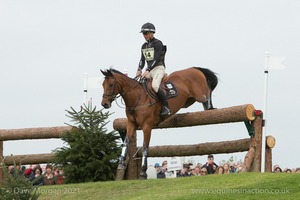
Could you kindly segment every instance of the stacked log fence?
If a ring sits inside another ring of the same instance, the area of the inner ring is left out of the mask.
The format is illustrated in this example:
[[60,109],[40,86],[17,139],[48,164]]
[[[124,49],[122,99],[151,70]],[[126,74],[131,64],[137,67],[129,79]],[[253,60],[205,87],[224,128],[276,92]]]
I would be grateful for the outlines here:
[[[208,125],[228,123],[244,122],[251,137],[237,140],[216,142],[203,143],[188,145],[177,145],[153,146],[149,148],[149,157],[164,157],[201,155],[227,153],[242,152],[248,151],[243,162],[243,171],[255,172],[259,172],[261,167],[262,133],[263,121],[262,112],[256,109],[250,104],[197,112],[176,114],[168,118],[152,129],[157,129]],[[54,153],[47,153],[23,155],[13,155],[3,156],[3,141],[61,138],[63,134],[72,131],[77,128],[70,126],[59,126],[57,127],[25,128],[26,129],[0,129],[0,156],[1,162],[4,162],[6,166],[20,163],[23,164],[50,163],[54,161],[55,157]],[[128,151],[129,156],[127,160],[128,166],[125,172],[117,171],[117,179],[135,179],[139,178],[140,162],[142,155],[141,148],[136,147],[136,134],[134,138],[131,142]],[[275,138],[272,136],[266,136],[265,172],[272,172],[272,149],[275,145]],[[127,118],[119,118],[114,120],[113,125],[114,129],[122,133],[126,133],[127,123]],[[0,170],[0,178],[2,181],[3,175],[2,170]]]
[[[230,107],[204,111],[178,114],[172,116],[166,119],[152,129],[173,128],[219,124],[228,123],[236,123],[241,122],[245,124],[250,137],[237,140],[216,142],[202,143],[190,145],[170,145],[149,147],[148,157],[163,157],[186,156],[190,156],[214,154],[244,152],[248,151],[244,159],[243,166],[243,172],[261,172],[261,163],[262,143],[263,115],[262,111],[255,109],[253,105],[249,104]],[[127,166],[126,171],[118,170],[116,178],[117,180],[124,179],[136,179],[139,177],[140,163],[142,155],[142,149],[136,146],[136,138],[130,144],[128,151],[129,155],[128,168]],[[272,149],[275,145],[275,138],[272,136],[267,136],[266,139],[265,164],[265,172],[272,172]],[[113,128],[121,133],[126,133],[127,123],[127,119],[125,118],[114,119]]]

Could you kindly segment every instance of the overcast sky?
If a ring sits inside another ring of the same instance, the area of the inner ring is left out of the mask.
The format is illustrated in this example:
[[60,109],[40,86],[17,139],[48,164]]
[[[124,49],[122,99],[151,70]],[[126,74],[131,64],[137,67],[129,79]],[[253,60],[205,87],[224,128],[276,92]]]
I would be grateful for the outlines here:
[[[151,1],[137,0],[126,1],[116,0],[105,1],[77,0],[0,0],[0,80],[1,96],[0,129],[61,126],[70,121],[65,115],[65,110],[72,107],[78,110],[83,101],[83,79],[85,71],[91,77],[103,77],[99,70],[108,68],[112,65],[120,71],[127,69],[130,77],[134,77],[140,55],[140,48],[144,40],[139,31],[144,22],[152,22],[156,27],[156,37],[164,42],[169,47],[166,56],[167,73],[193,66],[207,67],[219,74],[219,84],[213,94],[213,104],[218,108],[247,104],[253,104],[256,109],[263,110],[264,97],[264,63],[266,50],[273,56],[285,56],[285,70],[270,71],[269,78],[267,117],[267,135],[273,135],[276,139],[276,145],[273,151],[273,164],[278,164],[283,168],[287,167],[291,168],[300,167],[299,146],[300,135],[298,124],[300,109],[299,70],[300,56],[300,29],[299,25],[300,13],[300,0],[256,0],[250,1],[230,0],[226,1],[206,0],[192,0],[188,1],[178,0]],[[151,146],[160,145],[192,144],[246,138],[248,134],[243,123],[202,126],[188,128],[155,130],[152,135]],[[48,153],[64,144],[58,139],[48,140],[4,141],[4,155],[15,154]],[[103,89],[89,89],[89,98],[93,98],[93,104],[99,108]],[[125,117],[125,111],[114,103],[111,112],[116,112],[110,117],[111,122],[116,118]],[[216,162],[227,159],[232,155],[243,160],[245,153],[215,155]],[[202,105],[196,104],[190,108],[179,111],[186,112],[203,110]],[[138,145],[142,144],[142,134],[138,132]],[[207,157],[200,157],[200,162],[204,163]],[[112,131],[112,122],[107,128]]]

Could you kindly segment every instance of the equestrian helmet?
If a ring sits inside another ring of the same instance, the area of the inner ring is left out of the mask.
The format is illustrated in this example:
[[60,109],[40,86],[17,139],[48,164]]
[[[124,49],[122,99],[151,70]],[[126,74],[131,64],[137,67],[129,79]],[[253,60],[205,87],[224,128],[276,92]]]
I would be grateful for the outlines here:
[[141,32],[140,30],[141,34],[143,32],[151,32],[155,33],[155,26],[151,23],[148,22],[146,23],[141,27]]

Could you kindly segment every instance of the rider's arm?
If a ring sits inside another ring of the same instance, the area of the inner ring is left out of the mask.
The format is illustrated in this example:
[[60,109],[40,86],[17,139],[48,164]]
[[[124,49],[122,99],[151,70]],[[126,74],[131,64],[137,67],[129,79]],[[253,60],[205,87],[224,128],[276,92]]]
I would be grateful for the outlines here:
[[158,40],[154,42],[154,57],[153,61],[149,64],[146,70],[149,71],[151,71],[156,65],[159,62],[161,54],[163,49],[163,45],[161,41]]

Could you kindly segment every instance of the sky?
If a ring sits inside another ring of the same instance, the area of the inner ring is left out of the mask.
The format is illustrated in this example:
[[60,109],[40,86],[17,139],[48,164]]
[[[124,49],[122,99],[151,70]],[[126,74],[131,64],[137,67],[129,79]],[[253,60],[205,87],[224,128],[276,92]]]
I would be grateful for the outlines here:
[[[300,167],[299,146],[300,135],[298,125],[298,114],[300,110],[300,93],[298,80],[300,57],[300,28],[299,24],[300,14],[300,0],[256,0],[250,1],[230,0],[226,1],[208,0],[177,0],[153,1],[135,0],[128,1],[116,0],[105,1],[87,0],[0,0],[0,86],[1,96],[0,129],[12,129],[38,127],[63,126],[71,121],[66,116],[66,111],[72,107],[78,111],[84,100],[83,86],[84,72],[90,77],[98,77],[102,83],[103,77],[99,69],[107,69],[111,66],[121,71],[127,69],[129,76],[134,78],[140,56],[140,48],[145,40],[139,31],[142,25],[149,21],[156,26],[156,37],[169,47],[166,56],[166,73],[194,66],[209,68],[218,74],[219,83],[213,94],[213,103],[215,107],[222,108],[239,105],[251,104],[258,110],[264,110],[265,53],[269,52],[270,56],[284,56],[284,70],[269,70],[267,96],[266,135],[273,135],[276,139],[276,145],[273,150],[273,164],[278,164],[283,168],[293,168]],[[243,123],[224,124],[171,129],[153,130],[150,146],[192,144],[240,139],[249,137]],[[4,155],[47,153],[64,145],[60,139],[4,141]],[[125,117],[125,111],[120,100],[109,111],[113,113],[107,126],[107,130],[112,130],[113,119]],[[98,109],[102,108],[100,104],[103,92],[101,82],[98,89],[88,89],[88,97]],[[244,159],[245,152],[232,154],[215,154],[215,161],[228,160],[232,155],[236,160]],[[180,110],[181,113],[204,110],[202,105],[197,103],[189,108]],[[206,156],[187,158],[197,162],[206,162]],[[142,145],[142,133],[138,131],[138,145]],[[161,162],[161,159],[154,159],[148,163]]]

